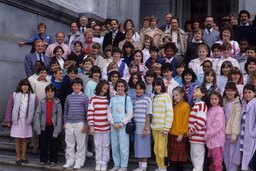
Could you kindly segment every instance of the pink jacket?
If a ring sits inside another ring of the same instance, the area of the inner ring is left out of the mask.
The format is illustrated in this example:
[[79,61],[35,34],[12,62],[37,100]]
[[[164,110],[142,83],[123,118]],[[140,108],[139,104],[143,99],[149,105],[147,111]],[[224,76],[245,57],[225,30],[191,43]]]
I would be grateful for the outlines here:
[[224,148],[225,138],[225,117],[223,109],[221,106],[215,106],[217,107],[212,107],[208,110],[207,114],[206,131],[205,138],[207,147],[210,149],[213,149],[219,147]]

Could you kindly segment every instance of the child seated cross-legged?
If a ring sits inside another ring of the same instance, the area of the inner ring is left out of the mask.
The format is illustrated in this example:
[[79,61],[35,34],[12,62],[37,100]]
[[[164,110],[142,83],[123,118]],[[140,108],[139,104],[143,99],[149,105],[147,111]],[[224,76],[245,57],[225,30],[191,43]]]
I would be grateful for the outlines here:
[[82,94],[83,81],[79,78],[74,78],[72,81],[72,85],[73,93],[67,96],[64,107],[64,126],[65,131],[66,153],[65,151],[66,164],[62,166],[64,167],[62,168],[68,168],[72,167],[75,169],[79,169],[83,166],[85,159],[85,148],[86,128],[87,130],[86,124],[87,106],[88,108],[89,99],[83,92]]
[[[50,151],[50,155],[49,158],[50,162],[50,166],[53,167],[56,165],[57,159],[57,142],[58,144],[57,138],[61,131],[62,127],[62,109],[61,105],[60,100],[54,97],[56,92],[56,87],[55,89],[54,85],[50,84],[45,88],[46,98],[43,99],[38,106],[36,112],[34,119],[34,128],[39,136],[40,150],[40,165],[45,165],[48,161],[48,150]],[[48,148],[48,147],[50,143],[50,148]]]

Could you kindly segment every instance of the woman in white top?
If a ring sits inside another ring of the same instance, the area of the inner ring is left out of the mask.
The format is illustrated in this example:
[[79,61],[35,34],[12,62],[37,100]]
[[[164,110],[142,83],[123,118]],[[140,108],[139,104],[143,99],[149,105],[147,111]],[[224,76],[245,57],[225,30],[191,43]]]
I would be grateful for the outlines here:
[[231,49],[231,57],[232,57],[240,52],[240,50],[238,42],[234,40],[232,40],[233,32],[231,27],[227,26],[223,28],[220,33],[220,40],[214,43],[222,44],[221,45],[225,42],[226,42],[230,43],[232,48]]

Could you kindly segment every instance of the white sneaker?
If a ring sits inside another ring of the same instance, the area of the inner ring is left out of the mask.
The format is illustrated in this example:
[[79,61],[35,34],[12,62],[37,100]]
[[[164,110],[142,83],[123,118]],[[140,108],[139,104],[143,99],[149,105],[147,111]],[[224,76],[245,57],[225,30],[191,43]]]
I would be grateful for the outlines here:
[[127,168],[126,167],[122,167],[117,170],[119,171],[127,171]]
[[107,165],[101,165],[101,171],[107,171]]
[[101,171],[107,171],[107,165],[101,165]]
[[75,164],[73,168],[73,169],[77,169],[76,170],[81,168],[81,163],[79,162],[75,162]]
[[97,164],[95,168],[96,171],[100,171],[101,169],[101,165]]
[[65,165],[61,166],[66,169],[68,168],[70,168],[74,165],[74,161],[72,161],[68,160]]
[[134,171],[146,171],[146,168],[139,167],[133,170]]
[[113,167],[113,168],[108,171],[116,171],[120,169],[119,167]]

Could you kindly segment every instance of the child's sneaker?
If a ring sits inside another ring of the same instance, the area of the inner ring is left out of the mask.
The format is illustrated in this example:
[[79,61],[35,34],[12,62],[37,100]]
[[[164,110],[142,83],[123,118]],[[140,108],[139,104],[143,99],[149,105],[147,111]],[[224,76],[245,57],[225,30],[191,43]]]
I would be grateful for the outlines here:
[[146,168],[139,167],[133,170],[134,171],[146,171]]
[[120,169],[119,167],[113,167],[113,168],[108,171],[116,171]]
[[101,167],[101,171],[107,171],[107,165],[102,165]]
[[101,169],[101,165],[97,164],[95,168],[96,171],[100,171]]
[[66,169],[68,168],[70,168],[74,165],[74,161],[72,161],[68,160],[65,165],[61,166]]
[[74,166],[73,169],[77,170],[81,168],[81,163],[77,161],[76,161]]

